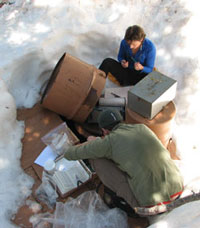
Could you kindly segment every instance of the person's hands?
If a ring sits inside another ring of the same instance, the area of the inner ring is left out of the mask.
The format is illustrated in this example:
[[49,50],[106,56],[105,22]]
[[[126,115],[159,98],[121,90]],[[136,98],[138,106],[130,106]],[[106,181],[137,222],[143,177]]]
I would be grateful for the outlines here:
[[121,62],[122,67],[127,68],[128,68],[129,63],[127,62],[129,61],[123,60]]
[[140,71],[138,70],[143,70],[144,66],[143,68],[143,64],[142,66],[139,62],[136,62],[134,65],[135,70]]

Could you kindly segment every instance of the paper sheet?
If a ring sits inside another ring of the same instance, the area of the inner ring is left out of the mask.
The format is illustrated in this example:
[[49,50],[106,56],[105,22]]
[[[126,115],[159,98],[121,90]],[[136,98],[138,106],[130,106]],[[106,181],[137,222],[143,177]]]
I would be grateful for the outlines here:
[[58,156],[48,145],[40,154],[34,162],[34,163],[39,165],[43,167],[44,167],[44,165],[47,160],[56,160],[54,159]]
[[126,100],[127,102],[128,95],[128,91],[132,88],[134,87],[132,86],[125,86],[127,87],[112,88],[106,88],[105,91],[105,98],[112,98],[116,96],[120,97],[124,97]]

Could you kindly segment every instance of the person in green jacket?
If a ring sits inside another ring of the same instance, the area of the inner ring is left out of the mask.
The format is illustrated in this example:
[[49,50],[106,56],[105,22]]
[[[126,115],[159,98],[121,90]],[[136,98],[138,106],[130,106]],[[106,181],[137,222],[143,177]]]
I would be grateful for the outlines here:
[[122,123],[122,115],[116,110],[109,109],[100,113],[98,121],[99,125],[102,130],[104,137],[96,137],[92,136],[88,137],[88,142],[75,146],[71,146],[64,154],[65,158],[69,160],[90,159],[92,165],[103,184],[109,188],[119,196],[123,198],[132,208],[138,207],[150,207],[161,204],[166,204],[177,198],[182,193],[183,187],[183,181],[178,169],[171,158],[169,153],[157,137],[148,127],[143,124],[128,124]]

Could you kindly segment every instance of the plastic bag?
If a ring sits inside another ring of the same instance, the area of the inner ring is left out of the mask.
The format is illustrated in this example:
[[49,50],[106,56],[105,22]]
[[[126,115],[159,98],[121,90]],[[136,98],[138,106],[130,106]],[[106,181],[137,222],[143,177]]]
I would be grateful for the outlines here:
[[95,228],[128,228],[127,217],[126,213],[117,208],[111,209],[107,207],[98,194],[94,191],[87,191],[75,199],[71,199],[64,204],[60,202],[56,204],[56,210],[54,214],[54,219],[45,218],[46,221],[53,223],[53,228]]
[[43,170],[42,183],[38,188],[36,191],[36,196],[38,200],[45,203],[48,207],[52,209],[54,208],[56,204],[56,200],[58,196],[57,192],[56,191],[56,186],[53,181],[51,177],[52,176],[48,174],[44,171]]
[[52,228],[52,223],[51,223],[48,221],[46,220],[50,220],[55,217],[54,216],[54,215],[47,212],[47,213],[33,215],[30,219],[31,224],[32,222],[32,227],[35,228]]
[[60,155],[64,154],[64,151],[71,145],[73,145],[73,140],[71,139],[69,130],[67,124],[64,122],[49,132],[44,136],[41,139],[45,145],[50,146],[53,151],[57,154]]

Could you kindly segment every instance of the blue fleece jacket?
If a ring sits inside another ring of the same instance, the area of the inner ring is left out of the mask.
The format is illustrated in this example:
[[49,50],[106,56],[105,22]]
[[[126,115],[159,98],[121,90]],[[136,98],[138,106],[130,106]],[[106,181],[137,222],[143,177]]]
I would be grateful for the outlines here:
[[142,45],[135,55],[133,54],[131,49],[127,42],[123,39],[121,42],[119,51],[118,56],[118,61],[120,62],[123,60],[125,60],[129,62],[129,68],[132,69],[134,68],[134,63],[137,62],[141,63],[144,67],[144,69],[140,72],[143,73],[149,73],[153,71],[155,60],[156,54],[156,50],[155,45],[148,39],[146,37]]

